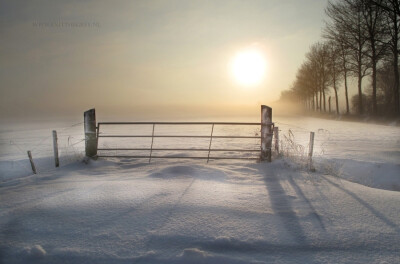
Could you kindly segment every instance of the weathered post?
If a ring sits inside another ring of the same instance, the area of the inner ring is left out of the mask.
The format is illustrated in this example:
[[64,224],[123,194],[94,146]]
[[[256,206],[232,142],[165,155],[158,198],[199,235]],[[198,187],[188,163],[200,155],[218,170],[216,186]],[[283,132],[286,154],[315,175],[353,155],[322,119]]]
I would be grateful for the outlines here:
[[34,174],[37,174],[36,168],[34,163],[33,160],[32,156],[31,151],[27,151],[28,157],[30,161],[31,167]]
[[279,129],[278,127],[274,127],[274,131],[275,143],[275,150],[277,153],[278,155],[279,153]]
[[271,155],[272,135],[273,135],[272,130],[272,108],[269,107],[265,105],[261,105],[261,157],[260,157],[262,161],[265,160],[271,162]]
[[84,113],[84,122],[85,142],[85,153],[87,157],[95,157],[97,154],[97,145],[96,126],[96,122],[95,109],[91,109],[85,112]]
[[58,147],[58,143],[57,134],[56,130],[54,130],[52,131],[53,137],[53,145],[54,155],[55,163],[55,167],[59,167],[59,160]]
[[313,170],[312,163],[313,148],[314,144],[314,132],[310,132],[310,136],[309,149],[309,169],[312,170]]

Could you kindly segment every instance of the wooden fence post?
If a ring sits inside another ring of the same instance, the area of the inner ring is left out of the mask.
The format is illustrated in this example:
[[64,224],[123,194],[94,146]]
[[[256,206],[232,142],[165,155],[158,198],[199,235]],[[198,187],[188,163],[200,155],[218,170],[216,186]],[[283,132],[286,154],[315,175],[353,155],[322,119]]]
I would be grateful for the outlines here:
[[271,155],[272,135],[273,135],[272,130],[272,108],[269,107],[265,105],[261,105],[261,157],[260,157],[262,161],[265,160],[271,162]]
[[53,145],[54,155],[55,163],[55,167],[59,167],[59,159],[58,148],[58,144],[57,131],[55,130],[52,131],[53,137]]
[[95,109],[91,109],[85,112],[84,113],[84,122],[85,142],[85,153],[87,157],[95,157],[97,154],[97,145],[96,126],[96,122]]
[[32,157],[31,151],[27,151],[28,157],[30,161],[31,167],[34,174],[37,174],[36,168],[34,163]]
[[314,146],[314,132],[310,132],[310,136],[309,149],[309,169],[312,170],[313,170],[312,163],[313,148]]
[[279,153],[279,129],[278,127],[274,127],[274,131],[275,143],[275,150],[277,153],[278,155]]

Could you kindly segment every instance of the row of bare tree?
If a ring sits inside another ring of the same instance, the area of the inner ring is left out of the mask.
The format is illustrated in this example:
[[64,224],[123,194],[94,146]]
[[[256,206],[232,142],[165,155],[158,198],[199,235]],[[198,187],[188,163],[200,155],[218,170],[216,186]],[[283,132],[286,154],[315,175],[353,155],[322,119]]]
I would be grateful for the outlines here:
[[[361,115],[366,113],[374,115],[400,115],[399,94],[399,64],[398,59],[399,55],[400,21],[400,0],[330,0],[325,11],[327,17],[326,24],[323,30],[323,42],[319,42],[311,46],[304,62],[298,70],[296,79],[291,89],[283,92],[281,96],[282,100],[302,100],[309,109],[327,111],[327,95],[333,90],[335,97],[336,110],[339,115],[339,109],[338,91],[339,87],[344,87],[344,91],[346,106],[346,114],[350,114],[350,103],[357,113]],[[349,100],[348,92],[350,79],[357,80],[358,94]],[[365,84],[363,87],[363,80],[368,75],[371,81],[364,94]]]

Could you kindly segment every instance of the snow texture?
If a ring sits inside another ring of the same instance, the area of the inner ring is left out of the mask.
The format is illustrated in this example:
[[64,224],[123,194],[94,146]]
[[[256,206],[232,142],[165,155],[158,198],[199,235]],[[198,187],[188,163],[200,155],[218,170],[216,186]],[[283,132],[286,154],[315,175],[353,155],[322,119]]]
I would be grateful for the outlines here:
[[[210,162],[187,160],[138,160],[126,158],[92,160],[88,162],[72,162],[57,169],[45,171],[35,175],[9,177],[6,170],[2,171],[3,179],[0,183],[0,263],[243,263],[400,263],[400,223],[399,160],[392,157],[399,153],[399,127],[384,127],[382,134],[387,136],[373,151],[376,157],[366,151],[356,138],[351,139],[359,125],[351,129],[352,123],[336,122],[345,125],[348,134],[345,145],[337,145],[341,136],[329,135],[330,140],[336,140],[336,146],[326,143],[326,132],[316,133],[317,144],[315,161],[316,172],[311,172],[294,158],[275,158],[271,164],[242,161],[214,161]],[[308,138],[308,130],[302,135],[293,129],[298,141]],[[366,140],[368,133],[360,133],[356,137]],[[335,124],[329,122],[322,125],[331,130]],[[317,130],[315,123],[311,122],[307,129]],[[355,151],[346,150],[352,143]],[[280,123],[282,134],[286,128]],[[370,125],[370,130],[381,126]],[[7,162],[7,155],[3,155],[2,160]]]

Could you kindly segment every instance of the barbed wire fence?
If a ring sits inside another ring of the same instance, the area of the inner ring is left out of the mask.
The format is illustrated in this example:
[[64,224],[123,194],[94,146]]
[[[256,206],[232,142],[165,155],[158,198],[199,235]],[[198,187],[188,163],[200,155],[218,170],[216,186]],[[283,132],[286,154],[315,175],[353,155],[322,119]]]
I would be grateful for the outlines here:
[[[17,133],[6,136],[0,139],[0,143],[3,150],[0,159],[1,166],[0,175],[0,181],[6,181],[20,177],[32,175],[33,173],[27,153],[27,151],[31,151],[36,169],[38,174],[49,172],[56,169],[53,145],[53,139],[52,130],[42,129],[34,129],[32,130],[18,130],[19,137]],[[62,167],[80,160],[84,157],[84,151],[85,141],[83,130],[83,121],[59,128],[53,130],[57,130],[58,154],[60,163],[60,167]],[[46,136],[39,135],[46,132]]]
[[[287,157],[288,158],[297,164],[303,167],[307,167],[311,168],[312,164],[310,164],[311,160],[310,153],[310,144],[312,144],[312,150],[311,154],[313,159],[316,158],[322,157],[326,151],[327,144],[330,140],[330,134],[329,130],[319,129],[316,131],[312,131],[309,129],[292,124],[280,122],[275,122],[275,126],[279,127],[279,141],[277,142],[273,139],[273,147],[275,150],[275,144],[278,143],[279,145],[279,156]],[[313,139],[311,139],[310,134],[313,133]]]
[[[3,164],[0,173],[0,181],[11,179],[13,177],[32,175],[32,169],[26,152],[30,149],[38,174],[48,172],[56,169],[54,161],[53,139],[52,130],[40,129],[35,129],[41,132],[36,134],[34,130],[19,131],[22,133],[32,133],[27,138],[15,136],[11,136],[7,139],[0,139],[0,143],[2,147],[9,148],[11,155],[1,155],[0,160]],[[302,167],[307,167],[309,160],[310,132],[315,132],[313,158],[319,158],[324,157],[333,136],[335,136],[335,140],[347,134],[334,133],[325,129],[318,129],[315,131],[297,125],[275,121],[275,126],[279,128],[279,156],[287,157]],[[85,140],[83,130],[83,122],[76,123],[56,129],[58,140],[58,148],[60,163],[61,167],[83,159],[84,157]],[[260,133],[259,129],[255,129],[251,132],[256,136]],[[259,146],[258,139],[254,142],[254,149]],[[275,139],[272,142],[272,149],[275,149]],[[334,170],[338,171],[338,169],[333,168],[329,170]],[[324,167],[336,165],[329,164]],[[46,136],[39,135],[43,132]]]
[[[330,149],[331,145],[337,143],[340,138],[348,136],[346,135],[348,134],[332,132],[324,128],[320,128],[313,131],[309,129],[292,124],[280,122],[275,122],[275,125],[279,127],[279,147],[280,151],[279,156],[288,158],[289,159],[300,167],[313,171],[316,169],[323,173],[325,173],[339,177],[343,174],[342,170],[343,164],[328,158]],[[313,144],[312,159],[310,159],[310,144]],[[311,141],[310,134],[314,132],[313,140]],[[273,147],[275,150],[275,140],[273,140]]]

